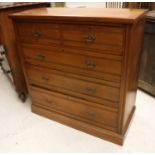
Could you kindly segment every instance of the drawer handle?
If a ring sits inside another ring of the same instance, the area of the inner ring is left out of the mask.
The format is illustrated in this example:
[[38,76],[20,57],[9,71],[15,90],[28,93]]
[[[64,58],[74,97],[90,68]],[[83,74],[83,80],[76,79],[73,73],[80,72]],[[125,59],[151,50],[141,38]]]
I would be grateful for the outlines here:
[[90,95],[92,95],[96,93],[96,88],[92,88],[88,87],[86,89],[86,93]]
[[41,36],[41,32],[37,31],[33,30],[35,31],[32,31],[32,36],[37,38]]
[[49,79],[47,75],[43,75],[42,78],[42,80],[46,81],[50,80]]
[[96,117],[97,113],[93,111],[89,111],[91,112],[88,112],[88,115],[92,117]]
[[86,66],[89,68],[94,69],[96,66],[96,62],[92,60],[89,60],[89,59],[85,61]]
[[45,99],[45,102],[50,106],[52,106],[53,102],[48,99]]
[[82,38],[87,42],[94,42],[96,40],[96,36],[94,35],[88,34],[90,35],[86,35]]
[[45,58],[45,56],[41,54],[37,54],[36,57],[37,60],[43,61]]

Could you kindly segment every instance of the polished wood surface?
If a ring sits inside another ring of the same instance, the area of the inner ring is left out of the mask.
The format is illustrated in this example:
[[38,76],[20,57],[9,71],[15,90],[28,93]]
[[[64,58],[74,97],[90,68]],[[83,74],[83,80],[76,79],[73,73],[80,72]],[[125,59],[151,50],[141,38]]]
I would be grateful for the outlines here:
[[42,9],[36,9],[34,10],[17,13],[12,17],[17,19],[18,18],[27,19],[27,18],[31,19],[35,18],[42,19],[64,20],[66,19],[67,20],[78,21],[76,20],[83,21],[88,21],[103,22],[122,23],[131,23],[135,22],[144,15],[147,11],[148,10],[138,9],[127,9],[109,8],[54,8],[52,9],[48,8],[44,8]]
[[[15,27],[22,65],[32,100],[32,111],[36,113],[73,127],[91,134],[108,140],[118,144],[123,144],[127,129],[133,117],[135,109],[135,101],[137,86],[139,63],[144,23],[146,10],[123,10],[108,9],[101,14],[100,10],[95,14],[90,13],[90,9],[85,9],[85,15],[81,9],[71,9],[67,8],[63,9],[58,8],[53,10],[46,10],[43,15],[40,9],[13,15],[13,19]],[[73,21],[67,14],[71,12],[75,17]],[[120,14],[126,12],[122,18],[120,21]],[[25,39],[23,34],[26,30]],[[114,16],[111,15],[116,12]],[[54,18],[59,14],[56,19]]]
[[9,5],[4,5],[0,7],[0,25],[1,39],[0,44],[4,46],[6,51],[6,55],[11,71],[12,77],[13,75],[13,80],[15,87],[16,90],[19,96],[22,101],[25,101],[26,98],[28,93],[27,90],[26,84],[22,68],[21,67],[20,59],[19,56],[16,45],[15,34],[12,21],[9,17],[10,14],[15,13],[21,11],[28,10],[33,8],[37,8],[44,7],[49,5],[49,3],[28,3],[20,4],[22,3],[14,5],[13,4]]

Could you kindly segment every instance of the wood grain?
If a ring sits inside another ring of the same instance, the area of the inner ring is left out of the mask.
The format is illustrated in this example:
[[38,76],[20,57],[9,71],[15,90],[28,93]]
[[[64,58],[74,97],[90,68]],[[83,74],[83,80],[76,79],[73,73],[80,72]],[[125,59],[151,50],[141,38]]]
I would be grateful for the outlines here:
[[109,8],[51,8],[53,9],[47,8],[43,8],[45,9],[35,9],[30,11],[18,13],[11,17],[18,19],[22,18],[23,19],[47,19],[66,21],[85,21],[93,22],[91,21],[99,22],[103,22],[122,23],[132,23],[136,22],[140,18],[148,11],[144,9],[127,9]]

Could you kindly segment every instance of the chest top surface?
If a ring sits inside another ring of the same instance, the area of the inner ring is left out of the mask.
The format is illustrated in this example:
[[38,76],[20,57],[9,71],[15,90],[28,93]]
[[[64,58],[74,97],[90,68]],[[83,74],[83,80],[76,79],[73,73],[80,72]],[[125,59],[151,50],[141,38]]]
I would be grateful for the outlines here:
[[17,13],[12,15],[13,18],[20,19],[36,19],[34,18],[41,19],[45,19],[60,20],[87,21],[106,22],[129,23],[133,23],[143,16],[144,16],[147,11],[146,9],[126,9],[102,8],[40,8],[38,9],[34,9]]

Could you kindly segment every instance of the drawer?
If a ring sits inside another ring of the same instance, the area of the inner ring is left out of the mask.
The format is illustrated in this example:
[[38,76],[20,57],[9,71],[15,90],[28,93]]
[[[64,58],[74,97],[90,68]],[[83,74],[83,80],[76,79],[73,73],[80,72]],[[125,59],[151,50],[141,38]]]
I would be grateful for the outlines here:
[[79,52],[79,54],[75,54],[71,52],[67,52],[67,50],[56,49],[52,49],[50,50],[38,48],[38,49],[29,48],[25,46],[23,49],[24,53],[24,55],[26,58],[27,59],[32,58],[30,59],[35,59],[42,62],[42,63],[46,62],[64,65],[79,68],[91,71],[100,72],[118,75],[118,76],[121,75],[121,61],[109,59],[106,59],[98,57],[93,56],[83,55]]
[[41,23],[19,23],[18,25],[18,29],[21,42],[26,43],[40,45],[38,44],[49,45],[59,45],[60,43],[60,34],[59,25],[55,24]]
[[[42,68],[34,67],[30,65],[27,65],[27,70],[29,81],[29,83],[33,85],[37,85],[45,88],[54,90],[64,93],[78,97],[83,98],[90,101],[97,102],[95,101],[100,101],[101,104],[105,103],[108,105],[113,105],[117,106],[119,104],[117,103],[119,100],[119,88],[107,86],[108,85],[102,85],[99,83],[92,83],[94,82],[84,80],[82,76],[80,79],[80,76],[76,77],[76,78],[66,73],[54,70],[49,70]],[[103,102],[103,99],[108,101]]]
[[63,25],[62,28],[62,34],[63,42],[64,46],[69,46],[80,47],[90,49],[97,50],[98,52],[111,53],[115,54],[120,55],[122,54],[123,46],[124,32],[124,28],[122,27],[101,26],[90,26],[72,25]]
[[89,102],[85,101],[75,98],[65,95],[51,91],[43,90],[45,89],[40,89],[36,87],[31,87],[30,92],[33,102],[31,103],[40,106],[41,106],[52,111],[52,110],[62,114],[67,115],[73,118],[90,123],[96,125],[97,125],[100,127],[106,128],[106,126],[109,126],[109,128],[116,128],[117,122],[117,112],[116,112],[112,110],[102,108],[98,108],[90,106]]

